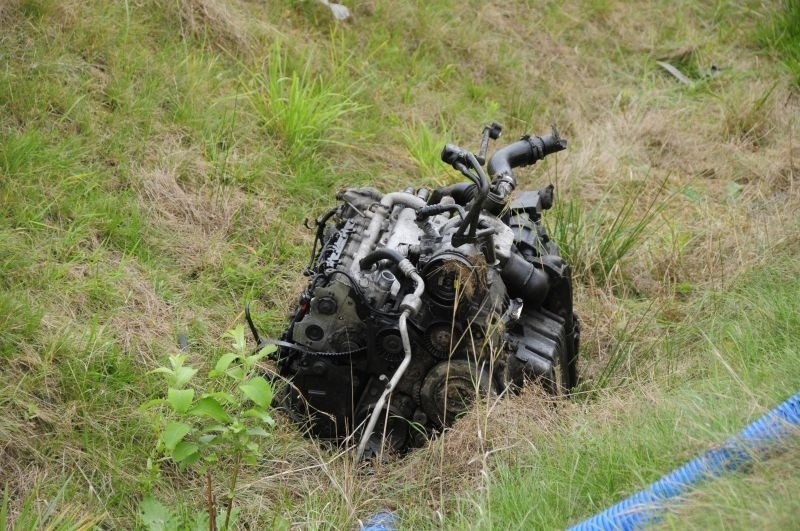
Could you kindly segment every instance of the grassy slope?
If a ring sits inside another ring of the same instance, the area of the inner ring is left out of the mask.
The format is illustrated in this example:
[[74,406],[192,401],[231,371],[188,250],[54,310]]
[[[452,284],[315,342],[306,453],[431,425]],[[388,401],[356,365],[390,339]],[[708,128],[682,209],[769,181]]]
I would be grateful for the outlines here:
[[[176,332],[187,329],[197,361],[219,350],[219,334],[240,319],[243,300],[262,300],[261,326],[275,335],[296,291],[310,235],[300,226],[304,217],[320,214],[340,186],[374,183],[386,189],[454,181],[435,156],[445,139],[473,146],[481,124],[494,119],[506,125],[507,138],[555,121],[570,140],[570,153],[521,176],[523,187],[556,181],[563,204],[550,217],[580,275],[577,302],[585,323],[587,398],[553,412],[533,392],[498,406],[489,422],[479,413],[432,447],[367,478],[358,477],[344,459],[321,451],[284,426],[244,485],[245,521],[346,527],[379,505],[396,504],[418,525],[475,523],[514,527],[524,517],[551,527],[588,515],[729,433],[794,390],[798,368],[792,335],[774,319],[798,325],[790,294],[797,292],[797,129],[798,111],[793,3],[782,21],[758,2],[720,2],[703,8],[691,2],[512,2],[360,3],[350,24],[337,26],[316,2],[131,1],[122,3],[26,0],[0,6],[0,190],[0,408],[0,467],[10,490],[12,517],[27,499],[40,514],[56,495],[58,511],[96,515],[114,527],[131,527],[142,492],[188,507],[199,503],[198,479],[146,466],[155,435],[138,405],[160,392],[147,372],[173,352]],[[648,240],[620,263],[598,271],[599,242],[625,236],[607,228],[624,201],[635,206],[630,225],[640,218],[664,178],[671,200],[648,229]],[[709,505],[737,524],[751,517],[725,508],[739,505],[750,479],[741,478],[688,504],[684,516],[700,524]],[[684,88],[654,65],[663,56],[697,79],[714,62],[721,74]],[[789,495],[772,500],[764,489],[759,502],[776,517],[758,522],[775,527],[795,509]],[[754,477],[797,484],[798,478],[765,464]]]
[[[714,313],[686,326],[686,330],[656,342],[653,347],[661,359],[654,367],[654,378],[643,378],[623,388],[604,391],[599,396],[570,408],[564,422],[529,434],[530,447],[502,464],[472,508],[467,508],[461,524],[484,528],[559,528],[591,515],[618,501],[732,434],[797,391],[800,374],[800,316],[796,307],[796,295],[800,290],[797,261],[779,255],[773,265],[743,279],[736,288],[706,303]],[[777,528],[796,517],[798,505],[791,495],[800,481],[790,464],[798,459],[796,443],[777,462],[758,465],[752,475],[729,479],[724,486],[711,485],[690,497],[671,522],[675,527],[706,529],[710,524]],[[667,369],[670,356],[683,358],[680,369]],[[751,488],[752,483],[772,486],[758,490]]]

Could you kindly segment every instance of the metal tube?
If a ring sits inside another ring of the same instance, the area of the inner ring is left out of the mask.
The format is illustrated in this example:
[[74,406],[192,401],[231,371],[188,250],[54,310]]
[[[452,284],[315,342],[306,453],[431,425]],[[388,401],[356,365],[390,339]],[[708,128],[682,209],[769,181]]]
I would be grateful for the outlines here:
[[407,319],[410,313],[410,310],[404,310],[400,316],[398,321],[398,325],[405,355],[400,365],[395,372],[373,409],[371,416],[359,443],[356,455],[356,462],[359,462],[363,456],[364,451],[370,438],[388,397],[392,392],[410,364],[411,360],[411,349],[407,326]]
[[[356,462],[361,460],[367,444],[370,438],[388,397],[393,391],[407,369],[411,361],[412,352],[407,325],[407,319],[412,312],[412,308],[407,308],[402,311],[398,321],[398,326],[404,351],[404,358],[387,385],[384,391],[375,405],[356,452]],[[424,281],[407,259],[402,261],[400,268],[403,273],[410,277],[415,284],[414,293],[409,296],[419,300],[425,289]]]

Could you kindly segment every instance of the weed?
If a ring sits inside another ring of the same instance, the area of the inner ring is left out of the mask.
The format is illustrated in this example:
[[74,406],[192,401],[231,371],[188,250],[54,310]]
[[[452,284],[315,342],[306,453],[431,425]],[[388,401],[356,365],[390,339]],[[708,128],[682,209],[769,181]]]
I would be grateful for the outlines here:
[[20,512],[13,521],[9,517],[9,510],[10,502],[8,485],[4,491],[3,497],[0,501],[0,528],[12,531],[24,531],[34,529],[46,529],[54,531],[81,531],[93,529],[102,521],[102,516],[94,515],[87,515],[81,508],[63,505],[65,489],[61,489],[55,498],[41,511],[35,507],[35,499],[32,495],[22,502]]
[[651,194],[645,205],[642,213],[637,212],[648,191],[646,186],[641,186],[632,194],[625,196],[621,207],[611,207],[607,203],[612,199],[612,192],[607,192],[589,208],[582,205],[579,200],[571,197],[557,204],[553,213],[546,219],[551,224],[550,233],[567,262],[571,264],[580,282],[590,280],[602,284],[613,284],[621,279],[621,268],[625,260],[641,249],[653,222],[666,205],[662,197],[667,183],[665,178]]
[[[234,517],[234,501],[241,465],[256,465],[261,452],[259,442],[275,424],[268,411],[272,400],[272,387],[257,371],[256,364],[271,352],[267,347],[254,354],[248,354],[242,324],[223,335],[232,340],[233,349],[220,357],[207,377],[217,380],[215,387],[196,397],[195,388],[188,386],[199,370],[186,365],[186,354],[177,354],[170,357],[170,367],[160,367],[151,372],[163,374],[168,385],[167,397],[146,403],[145,408],[163,404],[169,407],[169,413],[159,417],[158,422],[163,425],[156,450],[176,463],[182,471],[195,465],[206,479],[206,512],[209,529],[229,530]],[[224,519],[217,523],[216,516],[218,511],[213,494],[213,476],[229,463],[227,502],[224,507]],[[147,498],[140,508],[143,521],[149,523],[175,521],[174,517],[157,501]]]
[[793,77],[796,85],[800,86],[800,0],[782,0],[778,9],[767,15],[767,20],[756,30],[756,40],[765,48],[778,54]]
[[446,167],[441,160],[441,152],[449,135],[434,131],[423,122],[407,126],[403,134],[404,142],[416,165],[419,172],[422,177],[441,186],[445,184]]
[[245,82],[252,108],[263,124],[283,141],[290,161],[297,162],[315,152],[320,146],[336,144],[335,134],[347,130],[342,124],[342,118],[361,109],[351,98],[358,89],[355,83],[343,85],[343,92],[337,92],[332,84],[312,71],[310,62],[306,62],[299,71],[289,68],[285,54],[277,44],[272,47],[266,66],[266,72],[252,72],[250,79]]

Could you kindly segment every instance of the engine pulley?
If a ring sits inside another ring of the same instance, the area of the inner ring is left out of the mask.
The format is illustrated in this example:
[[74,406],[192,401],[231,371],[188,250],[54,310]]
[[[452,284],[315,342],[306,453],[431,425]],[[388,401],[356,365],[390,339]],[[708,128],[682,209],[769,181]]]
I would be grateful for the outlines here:
[[458,297],[480,298],[486,289],[486,267],[482,255],[476,254],[471,258],[459,252],[445,251],[437,254],[426,264],[423,270],[427,291],[431,298],[444,306],[451,307],[455,305]]
[[461,359],[441,362],[432,368],[424,378],[420,391],[420,400],[422,408],[426,415],[439,426],[452,424],[458,417],[469,410],[477,396],[488,397],[496,393],[491,377],[486,371],[467,360]]

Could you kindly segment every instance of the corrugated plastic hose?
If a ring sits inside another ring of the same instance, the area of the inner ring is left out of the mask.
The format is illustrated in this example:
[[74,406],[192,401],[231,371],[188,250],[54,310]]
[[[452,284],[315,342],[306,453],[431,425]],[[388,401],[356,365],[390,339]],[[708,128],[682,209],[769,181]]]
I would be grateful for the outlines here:
[[[612,530],[633,530],[658,521],[670,500],[689,491],[700,482],[738,469],[755,459],[779,452],[781,443],[800,430],[800,392],[743,429],[739,434],[727,440],[719,447],[709,451],[670,473],[641,491],[598,514],[572,527],[569,531]],[[397,516],[387,511],[379,511],[367,520],[363,529],[371,531],[392,531],[396,528]]]
[[627,530],[638,529],[659,520],[665,508],[665,502],[689,491],[698,483],[738,469],[751,461],[780,451],[780,443],[800,430],[800,393],[797,393],[776,408],[746,427],[736,436],[730,438],[719,447],[709,451],[663,477],[646,488],[600,513],[572,527],[570,531],[607,530]]

